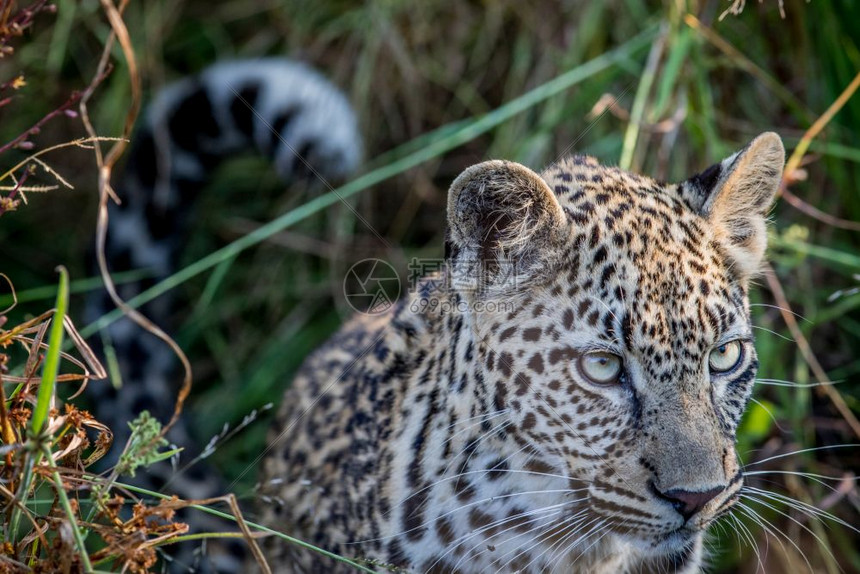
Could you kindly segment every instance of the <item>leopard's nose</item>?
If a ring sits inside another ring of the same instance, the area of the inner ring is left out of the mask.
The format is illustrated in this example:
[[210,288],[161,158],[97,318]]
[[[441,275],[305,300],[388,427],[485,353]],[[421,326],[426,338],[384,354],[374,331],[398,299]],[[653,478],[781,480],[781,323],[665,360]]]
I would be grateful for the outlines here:
[[717,487],[704,491],[691,491],[680,489],[673,489],[662,492],[657,491],[659,496],[670,503],[684,518],[686,522],[709,502],[725,490],[725,487]]

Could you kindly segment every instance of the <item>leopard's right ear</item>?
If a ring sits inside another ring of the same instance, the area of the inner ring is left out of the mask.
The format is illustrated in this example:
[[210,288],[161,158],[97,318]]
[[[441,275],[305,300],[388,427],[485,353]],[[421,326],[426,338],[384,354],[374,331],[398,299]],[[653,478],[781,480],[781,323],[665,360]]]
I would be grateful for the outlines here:
[[691,207],[708,220],[715,232],[717,240],[721,242],[736,274],[743,281],[757,274],[764,257],[767,236],[765,224],[767,213],[779,189],[785,158],[784,147],[778,135],[769,131],[757,137],[741,150],[679,185],[681,194]]
[[566,217],[557,199],[545,181],[536,173],[523,165],[513,162],[492,160],[470,167],[453,182],[448,195],[448,219],[449,227],[446,248],[446,256],[460,286],[470,285],[474,288],[503,291],[516,286],[516,281],[536,280],[538,271],[547,268],[548,259],[556,254],[566,229]]

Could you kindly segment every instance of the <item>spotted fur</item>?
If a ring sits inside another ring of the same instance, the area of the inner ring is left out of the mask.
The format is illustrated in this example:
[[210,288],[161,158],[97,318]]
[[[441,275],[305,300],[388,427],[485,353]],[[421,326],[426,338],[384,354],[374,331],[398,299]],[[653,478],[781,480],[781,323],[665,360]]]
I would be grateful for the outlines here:
[[[735,450],[735,432],[752,390],[757,364],[749,315],[748,289],[765,253],[765,216],[777,189],[785,155],[779,137],[768,132],[729,158],[681,184],[666,184],[574,155],[537,174],[518,164],[493,160],[468,169],[454,183],[449,194],[446,269],[423,279],[409,296],[383,314],[357,316],[307,360],[285,397],[269,439],[261,488],[265,523],[333,552],[408,572],[696,572],[702,567],[702,533],[735,502],[744,479]],[[348,568],[272,538],[266,554],[278,572],[340,572]],[[583,357],[597,350],[623,358],[622,374],[611,384],[596,384],[583,373]],[[729,341],[739,341],[742,356],[730,372],[711,372],[709,353]]]

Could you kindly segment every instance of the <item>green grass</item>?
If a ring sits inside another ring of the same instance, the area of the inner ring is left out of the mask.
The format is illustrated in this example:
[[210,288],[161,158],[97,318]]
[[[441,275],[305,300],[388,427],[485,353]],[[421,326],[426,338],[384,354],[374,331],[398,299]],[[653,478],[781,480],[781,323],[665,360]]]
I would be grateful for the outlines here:
[[[445,190],[462,168],[488,157],[505,157],[539,168],[570,147],[666,180],[679,180],[705,167],[766,129],[780,132],[790,152],[810,123],[832,103],[860,69],[860,4],[847,0],[819,3],[785,0],[786,20],[780,19],[776,0],[749,1],[743,14],[716,21],[726,2],[563,2],[456,4],[432,0],[421,4],[391,1],[356,4],[341,1],[251,2],[232,0],[215,4],[194,0],[180,4],[164,1],[130,4],[127,19],[149,90],[222,57],[293,53],[319,66],[351,95],[366,135],[368,163],[364,174],[338,190],[394,247],[388,250],[332,195],[299,188],[286,194],[264,162],[244,157],[223,168],[201,201],[200,214],[180,271],[157,289],[177,289],[190,311],[174,332],[195,360],[198,392],[188,411],[205,438],[278,396],[305,355],[333,331],[348,313],[339,291],[344,270],[369,252],[394,261],[403,272],[411,255],[441,256]],[[771,260],[804,335],[849,407],[860,413],[860,297],[829,298],[835,291],[860,286],[860,234],[822,223],[781,202],[774,209]],[[30,206],[0,218],[1,269],[24,295],[12,317],[39,313],[56,291],[53,269],[59,262],[69,266],[74,288],[88,289],[83,257],[91,242],[95,211],[94,174],[87,151],[51,155],[52,165],[76,184],[77,190],[29,196]],[[63,100],[68,89],[80,88],[93,71],[107,28],[96,0],[64,1],[55,24],[44,19],[15,56],[29,80],[26,94],[4,118],[4,141]],[[755,397],[768,408],[753,406],[744,424],[741,448],[748,462],[782,451],[859,441],[819,388],[760,386]],[[805,176],[791,191],[816,208],[847,220],[860,221],[860,96],[853,97],[812,144]],[[754,306],[761,369],[760,377],[806,384],[816,382],[776,308]],[[767,510],[769,519],[792,536],[817,570],[860,570],[857,533],[835,526],[819,535],[829,550],[785,516]],[[121,63],[92,106],[100,134],[118,134],[130,91]],[[834,449],[780,459],[780,468],[830,475],[859,471],[860,459],[854,449]],[[216,462],[231,478],[240,475],[263,443],[265,416],[216,451]],[[754,567],[757,559],[750,547],[731,536],[719,536],[717,560],[722,572]],[[774,476],[778,487],[805,501],[823,501],[832,493],[825,485],[798,477]],[[768,572],[805,567],[795,550],[770,540]],[[77,119],[61,119],[47,127],[36,143],[64,141],[80,135]],[[856,526],[860,499],[853,485],[830,511]],[[295,251],[290,237],[322,238],[332,246],[329,257]],[[664,46],[648,66],[644,39],[636,50],[623,48],[639,33],[660,34]],[[588,114],[605,93],[614,94],[633,122],[610,112],[595,118]],[[689,9],[732,50],[728,51],[683,18]],[[754,295],[756,303],[776,304],[764,280]],[[71,299],[70,315],[82,316],[80,292]],[[767,543],[762,530],[749,523],[759,548]],[[255,480],[250,475],[239,486],[247,492]]]

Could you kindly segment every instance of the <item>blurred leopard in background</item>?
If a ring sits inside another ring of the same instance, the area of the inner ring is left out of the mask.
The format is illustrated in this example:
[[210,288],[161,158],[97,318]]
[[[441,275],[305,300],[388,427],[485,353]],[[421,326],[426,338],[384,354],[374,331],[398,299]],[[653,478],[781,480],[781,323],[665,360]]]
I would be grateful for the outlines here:
[[[188,224],[196,217],[195,203],[221,161],[251,151],[268,158],[284,182],[328,180],[336,183],[351,174],[360,162],[362,146],[356,115],[342,92],[308,65],[282,58],[260,59],[220,62],[191,77],[184,78],[158,91],[136,130],[126,167],[115,183],[120,205],[110,204],[105,254],[110,272],[148,270],[147,278],[118,285],[119,295],[127,301],[177,271],[188,236]],[[115,446],[107,460],[114,463],[129,434],[128,422],[144,409],[164,423],[171,418],[181,382],[176,357],[165,343],[124,317],[105,328],[95,343],[106,340],[114,351],[122,385],[90,384],[88,394],[94,415],[115,431]],[[187,499],[202,499],[223,495],[227,488],[218,472],[205,464],[196,463],[181,472],[166,462],[151,466],[134,480],[138,485],[175,494]],[[245,545],[238,541],[212,541],[203,553],[199,542],[182,543],[169,548],[171,572],[242,572]],[[184,449],[183,463],[194,459],[211,437],[197,435],[188,417],[183,415],[172,428],[167,439]],[[169,330],[181,308],[171,291],[142,306],[143,314]],[[210,532],[236,528],[233,524],[196,511],[181,514],[193,532]],[[93,323],[115,308],[107,293],[95,291],[88,297],[85,320]]]

